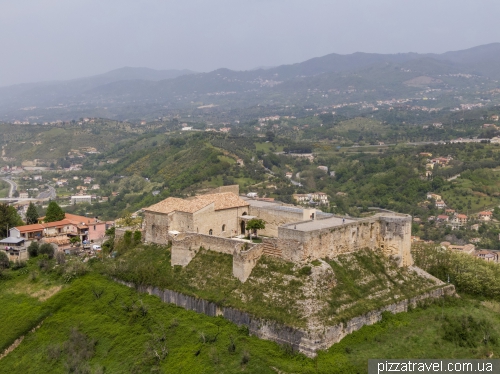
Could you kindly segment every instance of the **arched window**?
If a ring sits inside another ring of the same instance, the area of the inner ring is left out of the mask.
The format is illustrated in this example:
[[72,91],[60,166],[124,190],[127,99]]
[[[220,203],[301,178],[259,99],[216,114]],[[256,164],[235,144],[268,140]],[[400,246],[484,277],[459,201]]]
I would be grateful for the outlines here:
[[224,223],[222,226],[222,232],[225,232],[226,226]]
[[213,235],[213,231],[211,228],[209,231],[209,235]]

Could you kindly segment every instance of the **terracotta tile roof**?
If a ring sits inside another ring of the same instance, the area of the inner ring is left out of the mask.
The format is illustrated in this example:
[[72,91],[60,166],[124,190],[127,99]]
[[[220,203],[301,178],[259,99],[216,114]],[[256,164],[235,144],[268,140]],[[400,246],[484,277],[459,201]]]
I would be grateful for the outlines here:
[[226,193],[222,193],[198,196],[197,199],[206,201],[209,203],[213,201],[215,206],[214,205],[215,210],[220,210],[232,208],[243,207],[249,206],[249,203],[243,200],[237,195],[233,193],[230,192]]
[[146,211],[164,213],[170,213],[175,211],[193,213],[213,203],[214,205],[214,210],[220,210],[247,206],[250,204],[239,198],[239,196],[233,193],[227,192],[229,193],[219,193],[215,194],[201,195],[189,200],[170,197],[154,205],[144,209]]
[[[62,220],[67,220],[74,224],[79,224],[83,223],[87,224],[99,222],[98,220],[97,220],[93,217],[88,217],[76,215],[68,213],[65,213],[65,218]],[[37,220],[42,223],[45,217],[41,217]]]
[[479,215],[490,215],[494,214],[490,211],[482,211],[484,212],[480,212]]
[[66,219],[64,219],[64,220],[52,222],[47,223],[43,223],[42,226],[45,228],[55,227],[67,225],[72,224],[72,222]]
[[22,233],[29,232],[42,231],[44,228],[45,227],[41,224],[33,224],[29,225],[21,226],[14,227]]

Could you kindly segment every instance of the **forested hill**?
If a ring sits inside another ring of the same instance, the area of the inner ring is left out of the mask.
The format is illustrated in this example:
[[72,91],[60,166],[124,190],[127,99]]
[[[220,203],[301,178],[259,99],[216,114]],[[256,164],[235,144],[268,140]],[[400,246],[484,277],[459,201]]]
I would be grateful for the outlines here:
[[95,115],[99,108],[106,108],[109,117],[121,119],[143,117],[175,110],[190,110],[207,105],[216,105],[231,109],[237,108],[241,109],[260,104],[273,105],[330,105],[351,102],[385,100],[391,98],[423,97],[431,92],[441,106],[479,97],[483,100],[496,100],[495,92],[499,89],[500,42],[464,50],[439,54],[419,54],[415,53],[385,54],[356,53],[348,55],[331,54],[295,64],[247,71],[234,71],[227,69],[220,69],[207,73],[194,73],[187,71],[160,71],[126,68],[98,76],[78,80],[45,84],[22,85],[0,88],[0,115],[18,118],[30,117],[69,119]]

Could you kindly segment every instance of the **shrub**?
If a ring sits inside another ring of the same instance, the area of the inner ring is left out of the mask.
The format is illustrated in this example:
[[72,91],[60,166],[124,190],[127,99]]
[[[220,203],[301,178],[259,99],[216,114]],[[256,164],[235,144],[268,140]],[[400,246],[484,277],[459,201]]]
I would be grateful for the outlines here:
[[70,335],[68,341],[65,342],[63,346],[66,354],[66,359],[65,366],[68,372],[89,372],[90,370],[86,371],[88,365],[88,361],[93,357],[96,341],[88,338],[85,334],[81,333],[77,328],[71,328]]
[[55,255],[55,257],[57,264],[61,265],[65,264],[66,260],[65,255],[63,252],[57,252]]
[[126,230],[123,237],[123,240],[126,245],[130,245],[132,241],[132,231]]
[[28,251],[30,258],[33,257],[37,257],[39,253],[39,246],[38,242],[34,241],[32,241],[30,245],[28,247]]
[[9,259],[7,255],[4,251],[0,251],[0,268],[3,269],[9,268],[10,264]]
[[27,267],[27,265],[25,261],[16,261],[12,263],[11,268],[14,270],[18,270]]
[[312,271],[312,270],[310,266],[303,266],[299,271],[299,275],[304,276],[306,276],[311,275]]
[[135,244],[136,242],[136,244],[141,242],[142,236],[141,231],[138,231],[138,230],[133,233],[133,240]]
[[44,243],[39,247],[38,254],[41,255],[47,255],[48,258],[51,259],[54,257],[54,249],[52,245],[48,243]]
[[444,332],[443,339],[451,342],[461,347],[465,347],[476,348],[481,343],[487,344],[489,342],[496,344],[496,336],[491,335],[492,331],[493,331],[491,323],[485,320],[478,320],[469,314],[468,316],[455,317],[451,318],[447,316],[444,321],[443,328]]
[[244,350],[243,353],[243,355],[240,362],[242,364],[240,365],[245,365],[249,362],[250,358],[250,355],[248,351]]

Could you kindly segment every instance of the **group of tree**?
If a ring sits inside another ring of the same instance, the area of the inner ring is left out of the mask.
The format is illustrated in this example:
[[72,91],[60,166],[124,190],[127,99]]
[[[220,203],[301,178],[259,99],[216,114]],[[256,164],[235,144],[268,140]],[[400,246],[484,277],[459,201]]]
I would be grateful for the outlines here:
[[30,257],[31,258],[36,257],[40,255],[47,255],[48,258],[51,259],[54,257],[54,248],[50,243],[46,243],[40,244],[36,241],[32,241],[30,245],[28,247],[28,253]]
[[0,204],[0,237],[8,237],[10,228],[23,225],[24,223],[14,207],[10,206],[7,204]]

